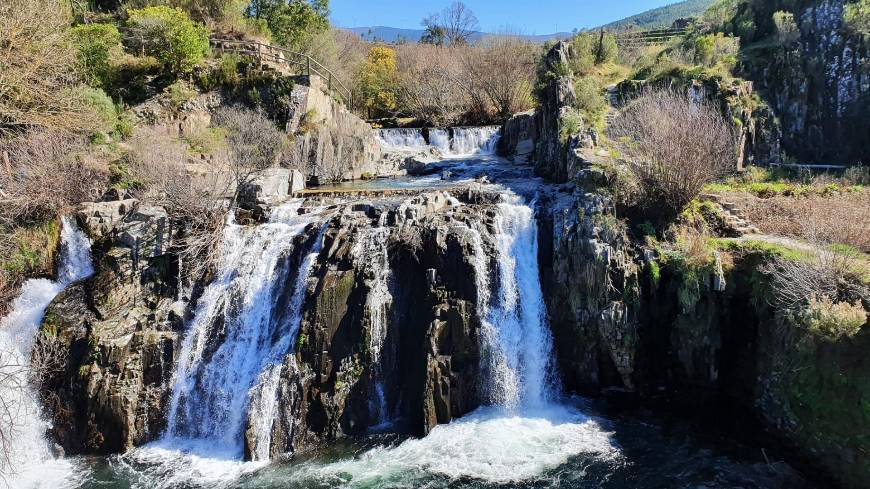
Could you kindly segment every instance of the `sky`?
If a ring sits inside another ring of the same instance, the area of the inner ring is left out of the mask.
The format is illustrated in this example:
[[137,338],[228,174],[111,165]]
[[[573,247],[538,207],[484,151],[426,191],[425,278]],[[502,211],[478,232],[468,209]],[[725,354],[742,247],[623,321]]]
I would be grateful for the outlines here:
[[[496,32],[508,30],[529,35],[541,35],[559,32],[568,32],[575,28],[588,28],[598,26],[654,8],[674,3],[679,0],[465,0],[465,4],[474,11],[484,32]],[[454,0],[330,0],[333,24],[342,27],[360,27],[383,26],[414,29],[419,29],[421,19],[429,13],[439,12]]]

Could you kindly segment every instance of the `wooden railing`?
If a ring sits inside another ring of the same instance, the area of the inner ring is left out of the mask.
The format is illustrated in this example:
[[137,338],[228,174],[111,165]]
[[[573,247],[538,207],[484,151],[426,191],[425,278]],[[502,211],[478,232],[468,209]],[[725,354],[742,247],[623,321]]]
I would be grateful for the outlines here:
[[299,75],[317,76],[325,82],[329,92],[335,95],[347,106],[349,110],[353,110],[353,94],[335,74],[309,55],[295,52],[287,49],[255,41],[247,41],[218,38],[211,38],[210,43],[212,49],[218,52],[226,52],[233,53],[254,58],[259,64],[268,63],[283,65],[294,71]]
[[660,29],[658,30],[638,31],[632,32],[620,33],[616,34],[616,39],[618,44],[624,46],[636,46],[662,44],[671,40],[676,37],[682,36],[688,33],[688,29]]

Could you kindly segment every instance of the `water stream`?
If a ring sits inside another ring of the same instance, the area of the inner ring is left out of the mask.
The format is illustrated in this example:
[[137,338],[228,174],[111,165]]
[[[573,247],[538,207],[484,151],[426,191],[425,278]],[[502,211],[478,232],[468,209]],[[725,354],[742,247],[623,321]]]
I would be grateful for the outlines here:
[[[290,201],[275,210],[268,224],[244,227],[231,222],[225,228],[217,274],[200,297],[182,343],[171,386],[166,431],[158,441],[115,457],[63,460],[52,457],[38,405],[31,391],[17,402],[35,413],[21,429],[22,451],[28,458],[20,487],[138,488],[460,488],[497,488],[800,487],[800,478],[764,466],[737,443],[700,439],[685,425],[663,429],[660,421],[636,416],[618,417],[583,399],[566,397],[561,393],[538,267],[538,236],[532,192],[518,191],[535,183],[525,172],[517,185],[488,185],[500,194],[484,233],[471,225],[473,277],[479,295],[475,313],[481,320],[480,394],[482,407],[417,439],[391,432],[392,418],[384,393],[393,356],[388,334],[402,324],[392,324],[390,312],[397,288],[390,265],[389,229],[386,218],[356,234],[352,254],[366,275],[365,319],[368,323],[367,352],[370,369],[369,412],[374,425],[367,435],[287,459],[275,459],[270,450],[281,395],[299,395],[280,388],[282,380],[299,374],[293,355],[301,320],[305,290],[321,248],[329,215],[325,209],[304,209],[302,199]],[[0,329],[0,344],[25,359],[46,306],[66,285],[91,273],[87,240],[69,222],[64,221],[64,256],[58,282],[30,280]],[[500,178],[521,171],[500,159],[482,156],[494,151],[498,135],[488,128],[429,132],[429,144],[450,152],[449,164],[465,179],[481,172]],[[422,148],[427,140],[417,130],[382,130],[384,144]],[[252,462],[243,461],[246,431],[249,437]]]
[[38,394],[33,386],[33,372],[31,366],[31,357],[36,337],[46,309],[54,298],[70,284],[93,274],[90,252],[90,242],[70,218],[62,218],[61,253],[56,281],[45,279],[33,279],[24,283],[20,296],[13,302],[10,314],[0,321],[0,422],[0,431],[9,447],[9,458],[0,458],[0,473],[13,473],[6,483],[15,488],[46,487],[59,487],[73,485],[81,475],[72,461],[54,456],[52,442],[45,437],[49,425],[44,418]]

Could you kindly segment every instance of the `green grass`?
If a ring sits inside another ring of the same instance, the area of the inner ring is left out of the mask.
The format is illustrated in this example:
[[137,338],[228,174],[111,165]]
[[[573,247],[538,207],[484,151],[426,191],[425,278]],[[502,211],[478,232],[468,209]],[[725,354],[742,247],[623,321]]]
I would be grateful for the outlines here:
[[805,260],[811,258],[811,254],[804,250],[797,250],[780,244],[759,240],[744,240],[740,241],[723,238],[711,238],[709,241],[712,247],[718,250],[742,253],[754,253],[766,255],[773,257],[780,257],[793,260]]

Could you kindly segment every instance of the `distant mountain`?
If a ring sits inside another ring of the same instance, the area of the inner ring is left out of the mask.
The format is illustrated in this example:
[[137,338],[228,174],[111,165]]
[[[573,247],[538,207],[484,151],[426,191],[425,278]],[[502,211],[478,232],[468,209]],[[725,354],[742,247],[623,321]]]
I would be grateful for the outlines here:
[[[419,41],[425,31],[421,29],[406,29],[382,26],[373,26],[371,27],[360,27],[348,28],[347,30],[355,33],[367,41],[377,41],[389,43],[395,43],[403,40],[409,42],[415,42]],[[572,34],[567,32],[558,33],[543,35],[521,35],[522,38],[541,43],[551,40],[568,38]],[[477,32],[472,35],[471,41],[476,41],[488,35],[487,33]]]
[[614,30],[619,30],[634,27],[638,29],[645,30],[670,27],[676,19],[690,17],[697,17],[704,13],[716,0],[686,0],[680,2],[647,11],[603,26],[605,29]]
[[[631,27],[645,30],[669,27],[679,18],[692,17],[698,17],[710,7],[716,0],[687,0],[654,9],[602,26],[603,28],[611,30],[619,30]],[[358,27],[346,29],[355,33],[367,41],[377,41],[389,43],[405,42],[418,42],[425,31],[421,29],[408,29],[380,26]],[[542,43],[552,40],[565,39],[573,36],[568,31],[544,35],[525,35],[519,36],[530,41]],[[477,32],[472,35],[472,42],[489,35],[482,32]]]

